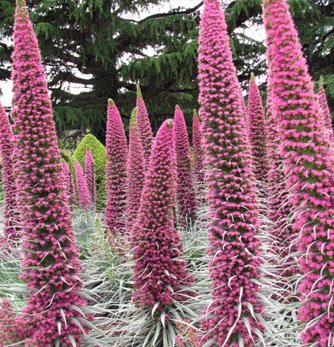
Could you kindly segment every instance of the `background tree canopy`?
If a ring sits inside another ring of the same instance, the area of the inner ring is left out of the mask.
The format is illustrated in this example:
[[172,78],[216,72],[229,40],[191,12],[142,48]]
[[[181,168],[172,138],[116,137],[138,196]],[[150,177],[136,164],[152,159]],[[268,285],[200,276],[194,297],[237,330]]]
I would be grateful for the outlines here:
[[[179,8],[168,13],[155,14],[139,20],[128,19],[133,15],[147,10],[149,6],[166,2],[162,0],[27,0],[47,69],[57,123],[59,132],[71,129],[89,130],[104,142],[105,117],[108,97],[112,97],[116,102],[124,118],[128,118],[135,102],[135,84],[139,82],[149,110],[153,126],[157,128],[163,119],[173,114],[175,104],[179,104],[190,118],[193,108],[197,108],[197,70],[196,61],[199,18],[202,1],[192,8]],[[313,77],[316,81],[323,74],[333,110],[334,102],[334,2],[330,0],[289,0]],[[241,82],[246,86],[251,71],[260,76],[265,73],[264,43],[250,38],[245,29],[261,23],[261,0],[229,0],[224,3],[236,64]],[[0,80],[10,79],[9,65],[11,48],[9,39],[12,33],[13,15],[15,0],[2,0],[0,7],[0,28],[3,38],[0,42]],[[86,91],[78,94],[66,87],[70,84]]]

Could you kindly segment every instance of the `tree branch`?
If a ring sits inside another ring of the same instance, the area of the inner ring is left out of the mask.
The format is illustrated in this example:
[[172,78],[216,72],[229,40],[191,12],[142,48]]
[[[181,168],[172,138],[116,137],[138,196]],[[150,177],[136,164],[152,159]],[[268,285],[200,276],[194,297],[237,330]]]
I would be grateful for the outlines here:
[[144,23],[149,20],[153,19],[157,19],[170,16],[179,15],[186,14],[184,15],[190,14],[196,11],[203,5],[203,1],[201,1],[201,2],[192,8],[182,11],[178,11],[162,13],[151,15],[141,20],[137,21],[131,21],[140,25]]

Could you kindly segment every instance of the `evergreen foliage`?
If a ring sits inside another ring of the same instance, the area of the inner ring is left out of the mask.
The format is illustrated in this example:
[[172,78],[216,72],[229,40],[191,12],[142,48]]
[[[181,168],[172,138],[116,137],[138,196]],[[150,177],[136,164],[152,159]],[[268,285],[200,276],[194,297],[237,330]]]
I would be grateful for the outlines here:
[[[182,6],[171,12],[157,14],[135,21],[128,15],[142,12],[151,5],[164,3],[168,0],[113,1],[109,0],[84,0],[79,3],[74,0],[65,1],[53,0],[36,0],[27,2],[30,10],[45,62],[48,66],[50,86],[59,131],[79,128],[84,130],[88,129],[103,141],[105,132],[106,112],[103,105],[105,99],[112,97],[118,105],[122,116],[129,118],[135,98],[136,83],[140,83],[147,105],[153,128],[156,132],[164,117],[172,117],[175,104],[182,104],[185,114],[191,114],[193,109],[198,107],[196,80],[197,66],[196,62],[199,13],[202,1],[198,1],[194,8],[186,9]],[[240,69],[243,81],[247,79],[250,67],[258,75],[264,72],[264,59],[255,59],[257,52],[264,52],[264,45],[245,36],[241,29],[249,25],[249,17],[251,22],[258,21],[261,9],[260,0],[233,0],[227,7],[229,31],[234,50],[236,66]],[[12,28],[13,0],[3,0],[0,15],[0,29],[5,38],[11,36]],[[10,46],[7,41],[0,44],[0,60],[7,63],[10,59]],[[67,89],[68,83],[76,83],[75,87],[88,87],[86,92],[76,95]],[[0,71],[0,79],[6,79],[11,75],[4,64]],[[152,48],[156,49],[153,56],[145,52]]]
[[96,179],[97,193],[97,207],[102,208],[105,204],[106,197],[105,182],[105,169],[107,158],[106,154],[106,150],[104,146],[95,136],[91,134],[87,134],[81,141],[78,146],[75,150],[70,161],[71,165],[71,171],[74,176],[74,168],[73,164],[76,159],[79,163],[84,168],[85,162],[86,149],[90,149],[91,152],[94,159],[94,166]]

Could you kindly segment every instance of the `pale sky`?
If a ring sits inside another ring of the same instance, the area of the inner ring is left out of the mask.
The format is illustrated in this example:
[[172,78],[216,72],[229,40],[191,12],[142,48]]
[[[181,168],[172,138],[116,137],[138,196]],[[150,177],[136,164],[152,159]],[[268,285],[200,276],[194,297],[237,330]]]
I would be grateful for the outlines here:
[[[163,4],[151,6],[149,10],[134,16],[135,15],[129,15],[129,18],[136,19],[136,20],[144,18],[149,15],[156,13],[168,12],[179,7],[190,8],[196,6],[201,0],[188,0],[184,1],[176,0],[170,0],[163,3]],[[12,98],[12,81],[0,81],[0,88],[3,94],[0,98],[1,102],[4,106],[10,106]],[[258,41],[264,41],[264,31],[262,26],[258,27],[254,27],[245,31],[247,35]],[[67,86],[67,89],[71,90],[72,93],[80,93],[83,89],[73,84]],[[225,5],[232,0],[227,0],[223,1]],[[122,16],[125,18],[128,16]]]

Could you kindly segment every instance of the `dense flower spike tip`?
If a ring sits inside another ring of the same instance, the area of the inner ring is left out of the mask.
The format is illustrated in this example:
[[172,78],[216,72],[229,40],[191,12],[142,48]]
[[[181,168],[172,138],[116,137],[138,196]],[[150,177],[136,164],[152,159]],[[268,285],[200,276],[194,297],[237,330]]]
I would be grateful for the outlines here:
[[105,224],[108,230],[112,234],[116,234],[124,229],[124,210],[126,199],[126,176],[128,152],[127,141],[121,117],[117,107],[112,99],[108,99],[107,123],[106,136],[106,147],[107,155],[106,174],[107,178],[106,183],[106,189],[108,194],[105,215]]
[[137,108],[135,108],[132,113],[130,122],[129,143],[129,157],[127,165],[127,187],[126,216],[126,227],[128,233],[129,233],[135,221],[140,203],[140,200],[144,183],[145,171],[145,163],[144,152],[139,133],[137,125]]
[[132,230],[132,241],[135,264],[134,269],[134,281],[135,289],[134,300],[144,307],[152,307],[159,302],[158,312],[172,305],[173,300],[182,300],[182,295],[177,291],[189,283],[190,278],[186,271],[186,263],[178,257],[183,251],[180,242],[180,237],[175,229],[173,221],[175,201],[175,164],[173,142],[173,124],[172,120],[166,120],[160,128],[154,142],[139,209],[136,223]]
[[333,143],[334,141],[334,136],[332,123],[332,119],[329,107],[327,100],[326,93],[324,86],[324,81],[322,75],[319,82],[319,87],[318,96],[320,107],[322,111],[324,123],[330,139]]
[[210,245],[209,249],[210,261],[209,268],[212,281],[212,302],[206,310],[207,315],[202,322],[202,327],[206,330],[203,341],[212,341],[212,345],[223,346],[255,346],[255,342],[263,328],[259,318],[263,308],[258,299],[260,271],[261,262],[258,251],[260,244],[257,234],[259,224],[257,207],[248,152],[244,116],[242,112],[238,81],[232,59],[224,13],[219,0],[205,0],[201,22],[199,44],[199,62],[200,110],[206,155],[206,179],[209,191],[208,195],[210,211],[209,237]]
[[143,145],[146,164],[145,167],[147,168],[149,161],[151,150],[153,139],[153,134],[148,113],[142,94],[141,90],[139,85],[137,85],[137,98],[136,105],[138,110],[137,115],[137,123],[140,136]]
[[78,199],[80,206],[85,210],[89,210],[89,209],[91,205],[91,199],[85,175],[84,176],[83,170],[79,162],[75,161],[74,167],[75,169],[76,183]]
[[91,152],[89,148],[86,150],[85,159],[85,176],[89,193],[90,195],[90,202],[92,207],[95,208],[96,206],[96,186],[95,177],[94,160]]
[[24,345],[40,347],[59,345],[64,346],[79,345],[83,333],[75,321],[85,322],[80,307],[84,306],[85,300],[78,292],[82,286],[79,278],[80,264],[78,257],[79,251],[75,244],[68,202],[66,197],[60,154],[57,144],[55,125],[43,67],[37,40],[26,8],[21,3],[16,9],[14,27],[14,48],[12,57],[13,103],[13,110],[15,134],[15,171],[17,182],[17,199],[22,227],[24,258],[22,265],[23,270],[22,277],[26,282],[31,295],[27,298],[28,302],[18,324],[26,329]]
[[334,302],[333,298],[334,290],[333,282],[334,266],[334,213],[333,204],[334,182],[334,161],[330,146],[330,141],[324,130],[323,118],[311,79],[288,5],[285,0],[264,0],[263,9],[267,44],[268,48],[267,55],[270,77],[270,85],[273,95],[275,106],[280,117],[279,121],[280,131],[281,151],[286,169],[287,187],[290,191],[290,199],[296,213],[293,224],[294,231],[299,235],[298,246],[300,254],[299,263],[303,275],[300,280],[299,291],[302,303],[299,313],[299,318],[304,324],[302,335],[302,344],[323,347],[333,345],[334,325]]
[[189,222],[196,220],[196,213],[197,205],[193,183],[191,162],[189,140],[185,121],[182,110],[176,105],[174,119],[174,141],[177,175],[177,190],[176,188],[177,197],[178,213],[180,217],[180,221],[181,225],[185,225]]
[[4,234],[5,238],[10,239],[16,238],[17,234],[17,224],[18,222],[16,216],[16,189],[14,173],[13,153],[14,151],[12,128],[5,110],[0,102],[0,156],[2,160],[2,180],[4,188]]
[[264,112],[261,95],[258,87],[255,81],[255,77],[252,72],[249,85],[248,104],[248,112],[249,132],[249,136],[251,147],[252,156],[253,160],[252,161],[254,168],[253,170],[256,178],[259,182],[265,181],[268,173],[267,141],[267,133],[265,117]]
[[195,174],[197,182],[200,184],[204,181],[204,162],[203,164],[204,156],[204,152],[202,142],[202,133],[201,131],[199,117],[196,110],[194,110],[193,115],[192,137],[193,150],[194,154],[194,160]]

